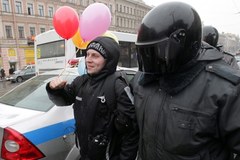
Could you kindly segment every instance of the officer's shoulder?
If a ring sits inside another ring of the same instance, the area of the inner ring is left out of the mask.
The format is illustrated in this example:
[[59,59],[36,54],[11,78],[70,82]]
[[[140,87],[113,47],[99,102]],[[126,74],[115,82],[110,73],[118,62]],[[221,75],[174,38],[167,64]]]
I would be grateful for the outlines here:
[[129,84],[126,73],[124,71],[120,70],[117,71],[113,74],[110,76],[109,77],[110,80],[108,81],[115,81],[115,83],[119,84],[120,83],[124,83],[128,85]]
[[223,50],[223,54],[233,57],[235,56],[231,53],[224,51]]
[[206,66],[205,70],[208,72],[214,73],[216,75],[227,80],[235,85],[240,84],[240,70],[237,70],[233,68],[229,65],[228,65],[221,61],[219,61],[215,63],[210,63]]

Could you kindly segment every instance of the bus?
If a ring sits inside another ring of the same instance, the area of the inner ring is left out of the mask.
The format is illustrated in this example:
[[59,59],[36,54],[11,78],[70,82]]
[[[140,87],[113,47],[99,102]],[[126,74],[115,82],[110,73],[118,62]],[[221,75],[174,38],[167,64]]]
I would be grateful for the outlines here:
[[[67,40],[66,40],[59,36],[55,30],[54,29],[40,34],[35,37],[34,49],[35,53],[35,59],[36,71],[37,73],[52,70],[65,68],[68,64],[69,60],[76,58],[81,57],[85,55],[85,51],[83,50],[78,49],[74,44],[71,39]],[[112,32],[118,38],[121,51],[118,66],[130,68],[137,67],[137,59],[135,43],[137,38],[137,34],[123,33],[124,32],[109,31]]]

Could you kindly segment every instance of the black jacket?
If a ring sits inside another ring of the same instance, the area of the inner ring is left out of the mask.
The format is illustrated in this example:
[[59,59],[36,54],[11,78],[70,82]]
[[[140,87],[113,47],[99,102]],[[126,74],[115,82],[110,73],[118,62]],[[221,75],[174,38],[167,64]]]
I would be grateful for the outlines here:
[[188,68],[183,72],[177,73],[171,76],[150,78],[142,73],[138,72],[133,82],[134,96],[134,101],[136,109],[138,123],[140,131],[139,154],[139,159],[146,160],[229,160],[233,159],[233,153],[240,154],[240,72],[233,69],[222,60],[222,55],[215,48],[202,50],[195,65]]
[[[223,55],[223,60],[228,64],[234,68],[237,69],[239,69],[239,66],[238,66],[236,58],[231,53],[223,51],[222,48],[223,46],[222,45],[218,45],[217,47],[216,45],[216,49],[218,49]],[[204,47],[206,47],[206,49],[210,46],[205,43]]]
[[[97,136],[106,133],[110,126],[111,137],[110,141],[111,141],[110,149],[109,150],[110,160],[134,160],[136,156],[138,144],[138,129],[136,123],[135,109],[126,91],[128,87],[126,83],[120,79],[116,80],[115,88],[116,100],[117,103],[116,110],[112,111],[106,103],[102,103],[100,97],[104,96],[104,92],[109,92],[107,91],[102,91],[105,79],[104,78],[99,80],[95,81],[95,79],[86,75],[77,77],[71,84],[67,85],[64,89],[60,90],[51,90],[47,84],[47,89],[50,99],[56,104],[60,106],[69,105],[73,103],[74,116],[76,120],[76,130],[79,142],[81,154],[82,157],[88,157],[90,153],[89,148],[90,139]],[[119,129],[123,123],[115,120],[120,118],[123,122],[124,120],[124,125],[128,125],[128,127],[124,129]],[[82,84],[81,88],[78,84]],[[108,123],[113,122],[113,125]],[[115,119],[111,121],[112,117]]]
[[[130,97],[132,96],[129,88],[125,82],[121,78],[115,75],[116,68],[120,54],[120,49],[118,44],[112,39],[108,37],[97,37],[88,45],[87,50],[91,44],[99,44],[95,47],[103,46],[104,55],[106,56],[106,64],[99,73],[92,75],[85,75],[77,77],[71,84],[66,85],[64,89],[58,90],[51,90],[48,83],[47,88],[46,88],[50,99],[58,106],[73,104],[74,115],[76,122],[76,133],[80,147],[81,160],[104,160],[109,156],[111,160],[134,160],[136,157],[138,146],[138,129],[136,121],[135,109]],[[114,79],[111,78],[113,75]]]

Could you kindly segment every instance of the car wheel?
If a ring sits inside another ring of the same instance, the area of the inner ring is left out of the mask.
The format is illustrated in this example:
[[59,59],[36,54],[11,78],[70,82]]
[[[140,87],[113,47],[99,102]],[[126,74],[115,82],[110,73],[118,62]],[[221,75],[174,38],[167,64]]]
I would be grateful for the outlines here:
[[24,80],[23,79],[22,77],[17,77],[16,81],[20,83]]
[[15,81],[11,80],[11,83],[15,83]]

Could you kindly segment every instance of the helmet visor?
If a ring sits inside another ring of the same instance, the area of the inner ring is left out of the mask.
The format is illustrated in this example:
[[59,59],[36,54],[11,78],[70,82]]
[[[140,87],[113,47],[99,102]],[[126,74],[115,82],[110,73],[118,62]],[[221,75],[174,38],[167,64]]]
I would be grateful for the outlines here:
[[183,50],[183,43],[177,39],[175,38],[169,37],[171,38],[166,38],[153,44],[143,45],[137,45],[137,51],[139,58],[138,60],[141,65],[141,71],[146,72],[157,74],[162,74],[171,73],[175,72],[178,68],[180,64],[181,60],[180,54]]

